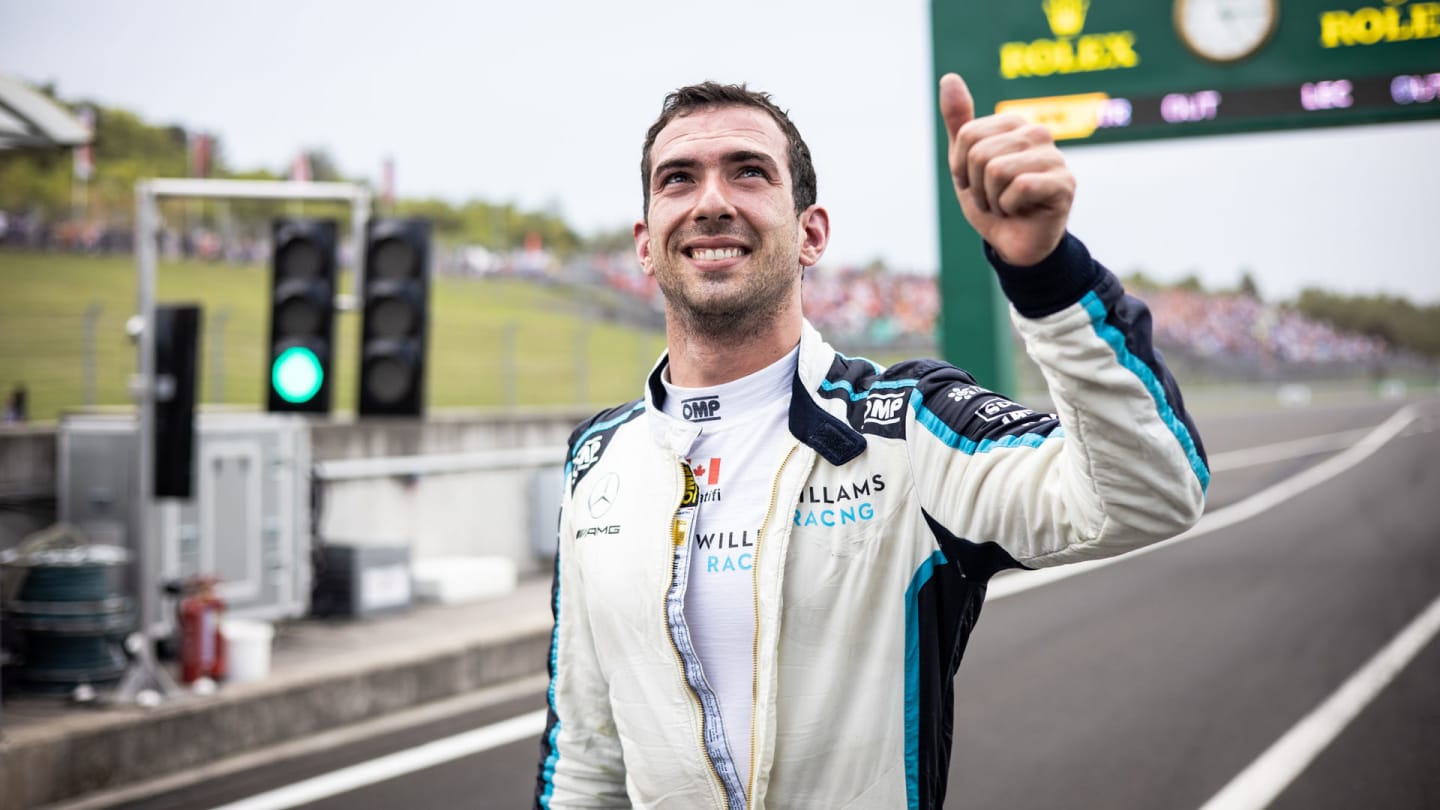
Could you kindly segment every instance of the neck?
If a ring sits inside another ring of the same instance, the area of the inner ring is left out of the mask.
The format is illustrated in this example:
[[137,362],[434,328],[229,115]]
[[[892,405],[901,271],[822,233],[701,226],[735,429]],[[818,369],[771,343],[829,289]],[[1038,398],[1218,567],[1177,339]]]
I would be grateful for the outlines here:
[[791,351],[800,340],[803,317],[797,301],[768,320],[761,328],[717,334],[703,333],[684,324],[667,308],[667,345],[669,357],[668,373],[671,383],[683,387],[698,388],[718,385],[738,379],[772,364]]

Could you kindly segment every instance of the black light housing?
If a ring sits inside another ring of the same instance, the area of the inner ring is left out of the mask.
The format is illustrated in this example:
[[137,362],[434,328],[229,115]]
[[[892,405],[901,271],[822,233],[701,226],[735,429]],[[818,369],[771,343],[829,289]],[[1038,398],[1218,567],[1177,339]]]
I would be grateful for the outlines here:
[[267,411],[328,414],[331,407],[331,374],[334,338],[334,307],[338,228],[335,221],[286,218],[272,222],[272,272],[270,294],[270,326],[266,372]]
[[429,321],[429,294],[431,222],[424,219],[373,219],[366,225],[364,286],[361,293],[362,313],[358,411],[361,416],[401,416],[418,417],[423,415]]
[[195,462],[195,416],[199,367],[199,335],[201,328],[201,308],[197,305],[158,305],[155,309],[155,339],[153,351],[156,385],[153,411],[154,497],[173,497],[187,499],[192,498]]

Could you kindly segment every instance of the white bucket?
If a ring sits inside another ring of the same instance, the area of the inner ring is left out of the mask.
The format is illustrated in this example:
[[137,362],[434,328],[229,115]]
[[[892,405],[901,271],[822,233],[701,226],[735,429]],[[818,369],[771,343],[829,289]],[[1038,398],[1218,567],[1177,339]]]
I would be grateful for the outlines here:
[[270,667],[271,645],[274,633],[273,625],[263,622],[241,619],[224,619],[221,624],[221,631],[226,643],[227,669],[227,681],[231,683],[259,680],[267,676]]

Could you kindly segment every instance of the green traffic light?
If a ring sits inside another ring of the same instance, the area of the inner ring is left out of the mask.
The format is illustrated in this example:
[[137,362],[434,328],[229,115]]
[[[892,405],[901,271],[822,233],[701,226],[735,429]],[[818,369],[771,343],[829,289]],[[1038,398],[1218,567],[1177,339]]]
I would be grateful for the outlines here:
[[302,404],[314,398],[321,388],[324,378],[324,371],[316,354],[308,348],[300,347],[291,347],[280,353],[276,358],[272,367],[272,388],[285,401],[296,404]]

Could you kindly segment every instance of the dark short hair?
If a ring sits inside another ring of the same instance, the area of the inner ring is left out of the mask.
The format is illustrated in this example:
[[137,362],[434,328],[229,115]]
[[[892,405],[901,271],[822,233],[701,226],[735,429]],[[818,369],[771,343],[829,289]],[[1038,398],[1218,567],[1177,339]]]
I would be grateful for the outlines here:
[[749,107],[766,111],[786,136],[794,203],[797,215],[815,203],[817,198],[816,176],[809,148],[786,112],[773,103],[768,93],[749,90],[744,84],[724,84],[708,81],[676,89],[665,98],[660,116],[648,130],[643,147],[641,167],[644,213],[647,218],[650,194],[651,151],[660,132],[675,119],[701,110],[725,107]]

